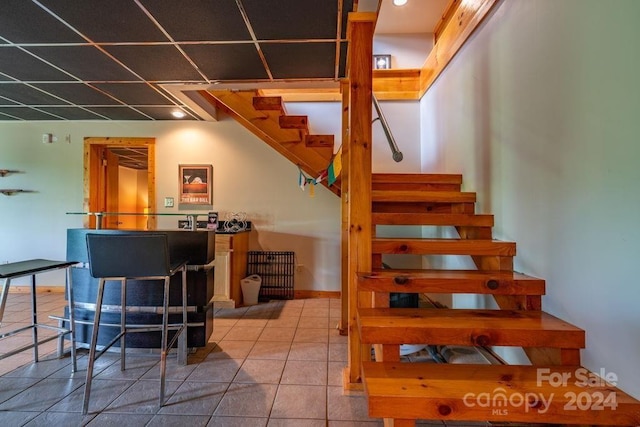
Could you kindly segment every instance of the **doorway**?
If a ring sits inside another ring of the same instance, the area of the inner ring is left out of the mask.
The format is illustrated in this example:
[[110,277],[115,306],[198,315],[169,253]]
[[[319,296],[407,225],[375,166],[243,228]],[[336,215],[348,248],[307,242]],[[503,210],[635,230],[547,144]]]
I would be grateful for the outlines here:
[[[85,212],[104,212],[113,213],[122,212],[133,213],[137,215],[105,215],[102,220],[102,228],[117,229],[156,229],[156,217],[152,215],[148,216],[149,211],[153,212],[156,206],[155,187],[155,138],[128,138],[86,137],[84,141],[84,199],[83,208]],[[130,184],[137,181],[143,195],[126,195],[132,191],[123,189],[126,182]],[[95,228],[96,218],[93,214],[84,219],[84,227]],[[146,168],[137,164],[146,161]],[[132,203],[131,198],[136,199]]]

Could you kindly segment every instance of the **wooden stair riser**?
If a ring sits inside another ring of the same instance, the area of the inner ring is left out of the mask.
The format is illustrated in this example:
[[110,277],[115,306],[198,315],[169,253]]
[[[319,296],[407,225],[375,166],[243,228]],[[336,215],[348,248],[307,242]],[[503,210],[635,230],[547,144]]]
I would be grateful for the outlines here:
[[373,224],[382,225],[388,225],[445,226],[489,227],[493,227],[494,223],[493,215],[457,214],[419,213],[402,213],[394,212],[392,213],[372,213],[372,220]]
[[462,175],[458,174],[414,174],[376,173],[372,175],[372,182],[373,184],[385,182],[386,183],[421,183],[444,184],[449,184],[462,185]]
[[474,346],[495,346],[546,347],[573,349],[584,348],[585,342],[584,331],[551,315],[541,312],[525,311],[440,309],[380,308],[361,308],[358,313],[358,325],[362,342],[368,344],[434,344]]
[[295,129],[308,130],[308,117],[303,115],[279,115],[279,124],[281,128],[286,129]]
[[516,255],[516,248],[514,243],[510,242],[487,240],[447,239],[428,239],[376,238],[372,240],[372,252],[375,254],[407,254],[430,255],[464,255],[491,256],[512,257]]
[[436,191],[407,191],[409,190],[397,191],[372,190],[372,201],[375,203],[385,202],[402,203],[413,203],[417,202],[434,203],[476,203],[476,194],[471,192],[458,192]]
[[329,148],[333,153],[334,143],[334,135],[315,135],[309,134],[305,136],[304,141],[305,146],[311,148]]
[[400,202],[372,202],[372,213],[423,213],[446,214],[456,213],[473,214],[475,213],[475,203],[442,203],[420,202],[408,202],[404,203]]
[[252,106],[257,110],[267,110],[283,112],[283,108],[282,97],[278,96],[255,96],[252,100]]
[[[502,422],[560,423],[590,425],[596,424],[632,426],[640,424],[640,406],[635,399],[603,381],[594,380],[589,387],[582,386],[582,378],[596,378],[581,366],[545,367],[491,365],[453,365],[398,363],[363,362],[363,379],[368,397],[369,416],[378,418],[427,419],[437,419],[447,421],[475,421],[479,420]],[[566,384],[558,384],[549,380],[552,375],[556,378],[567,378]],[[596,408],[602,404],[602,410],[579,408],[577,403]],[[610,408],[615,401],[616,409]]]
[[400,182],[396,183],[390,182],[372,182],[372,190],[387,191],[448,191],[453,192],[462,190],[460,184],[436,183],[404,183]]
[[414,271],[402,270],[383,270],[375,273],[359,273],[358,278],[358,285],[361,290],[377,292],[414,293],[457,293],[480,294],[509,295],[545,295],[545,284],[543,280],[513,273],[506,273],[502,274],[498,271],[485,273],[476,271],[418,270]]

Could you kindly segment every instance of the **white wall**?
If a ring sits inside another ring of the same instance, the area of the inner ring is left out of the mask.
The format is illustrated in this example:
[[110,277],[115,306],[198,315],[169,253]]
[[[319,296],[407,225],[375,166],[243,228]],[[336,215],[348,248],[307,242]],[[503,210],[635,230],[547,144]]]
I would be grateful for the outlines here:
[[373,54],[391,54],[391,67],[395,69],[414,68],[421,68],[432,48],[434,43],[434,37],[433,33],[405,33],[401,34],[375,34],[373,41]]
[[[339,197],[319,186],[313,199],[308,192],[302,192],[297,184],[298,172],[297,168],[231,119],[225,119],[219,122],[50,122],[0,123],[0,169],[18,169],[25,172],[0,178],[0,188],[22,188],[35,191],[9,197],[0,195],[0,262],[15,261],[31,258],[65,259],[66,249],[66,228],[82,227],[82,217],[66,215],[66,211],[82,211],[83,167],[82,153],[83,137],[102,136],[156,137],[156,160],[157,212],[180,212],[179,208],[163,208],[164,197],[178,197],[178,163],[212,164],[214,169],[214,204],[202,209],[219,211],[223,220],[226,212],[245,211],[257,231],[252,234],[251,249],[274,250],[294,250],[303,270],[296,275],[296,289],[340,290],[339,252],[340,206]],[[71,143],[62,142],[46,145],[41,142],[42,133],[53,133],[62,141],[64,135],[71,134]],[[46,285],[60,285],[64,283],[64,276],[54,273],[40,277],[39,283]],[[160,217],[159,228],[177,228],[177,217]]]
[[500,3],[495,15],[473,37],[421,101],[423,171],[463,172],[465,189],[479,192],[479,211],[496,214],[496,237],[517,242],[516,269],[548,280],[542,308],[587,330],[587,348],[582,354],[585,367],[617,373],[621,388],[640,398],[640,309],[640,292],[635,265],[640,249],[640,166],[640,121],[637,116],[640,109],[640,52],[635,45],[640,36],[640,2],[632,0],[609,2],[597,0],[511,0]]

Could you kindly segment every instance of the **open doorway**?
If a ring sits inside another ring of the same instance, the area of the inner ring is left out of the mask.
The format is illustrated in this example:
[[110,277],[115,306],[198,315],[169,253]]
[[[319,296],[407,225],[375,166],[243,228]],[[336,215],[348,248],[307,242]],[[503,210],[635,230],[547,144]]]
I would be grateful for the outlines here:
[[[85,212],[119,212],[134,213],[138,215],[105,215],[102,221],[102,228],[117,229],[156,229],[156,217],[145,215],[155,210],[155,138],[126,138],[86,137],[84,141],[84,200],[83,207]],[[84,227],[95,228],[96,216],[90,215],[85,219]]]

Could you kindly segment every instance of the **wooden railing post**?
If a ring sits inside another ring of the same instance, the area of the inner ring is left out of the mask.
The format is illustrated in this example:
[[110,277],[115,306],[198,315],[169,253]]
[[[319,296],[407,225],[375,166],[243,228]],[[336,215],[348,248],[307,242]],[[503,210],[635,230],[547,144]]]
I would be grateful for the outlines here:
[[343,168],[341,174],[341,279],[341,318],[339,328],[341,335],[348,335],[349,315],[349,282],[348,267],[349,263],[348,248],[349,227],[348,216],[348,194],[349,158],[348,130],[349,116],[349,82],[346,78],[341,81],[340,87],[342,98],[342,162]]
[[371,292],[359,293],[357,287],[357,272],[371,271],[372,242],[371,197],[372,144],[372,43],[376,17],[374,13],[349,13],[348,34],[349,45],[347,73],[349,81],[348,142],[347,217],[349,233],[348,238],[348,261],[349,301],[348,314],[349,318],[348,363],[344,378],[344,388],[349,389],[361,389],[361,361],[370,359],[370,351],[361,345],[360,338],[357,328],[357,310],[359,306],[371,307]]

